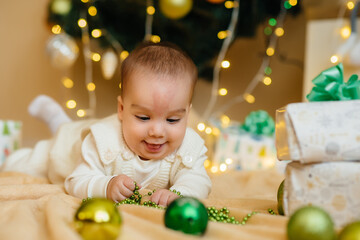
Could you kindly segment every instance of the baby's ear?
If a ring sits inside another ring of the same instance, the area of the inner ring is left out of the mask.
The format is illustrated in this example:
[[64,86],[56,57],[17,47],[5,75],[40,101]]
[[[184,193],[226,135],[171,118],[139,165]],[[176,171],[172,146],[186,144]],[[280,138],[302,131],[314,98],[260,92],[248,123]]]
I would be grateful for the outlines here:
[[119,120],[122,120],[123,108],[123,101],[121,96],[118,96],[117,101],[118,99],[118,107],[117,112]]

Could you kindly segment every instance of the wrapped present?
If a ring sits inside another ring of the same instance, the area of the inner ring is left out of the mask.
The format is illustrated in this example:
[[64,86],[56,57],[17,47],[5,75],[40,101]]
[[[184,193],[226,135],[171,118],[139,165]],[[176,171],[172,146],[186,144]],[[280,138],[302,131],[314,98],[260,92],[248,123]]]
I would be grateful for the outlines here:
[[331,216],[336,226],[340,228],[349,223],[359,219],[360,213],[360,194],[358,190],[360,189],[360,179],[359,175],[360,169],[360,162],[352,162],[328,162],[312,164],[301,164],[297,162],[292,162],[287,165],[284,192],[284,202],[283,204],[285,215],[291,215],[297,209],[303,206],[310,205],[319,206],[328,212]]
[[255,111],[249,114],[246,118],[244,124],[236,123],[226,128],[222,128],[216,144],[213,163],[216,165],[227,164],[228,169],[245,170],[250,170],[274,167],[276,161],[276,157],[274,139],[274,123],[272,118],[264,111]]
[[355,100],[360,98],[360,81],[357,75],[352,75],[346,83],[343,82],[343,70],[342,63],[326,70],[321,73],[313,80],[314,86],[312,90],[307,96],[310,103],[298,103],[290,104],[276,111],[276,141],[277,155],[279,160],[294,160],[303,163],[334,161],[343,161],[360,160],[360,100]]
[[6,120],[0,120],[0,166],[4,162],[8,155],[9,155],[14,151],[20,148],[21,142],[22,124],[20,121]]

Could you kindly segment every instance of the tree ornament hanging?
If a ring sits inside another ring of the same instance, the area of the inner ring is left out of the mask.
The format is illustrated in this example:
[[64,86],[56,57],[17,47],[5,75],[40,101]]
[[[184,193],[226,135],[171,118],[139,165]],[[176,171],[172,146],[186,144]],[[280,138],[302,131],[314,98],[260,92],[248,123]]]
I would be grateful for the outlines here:
[[56,35],[53,35],[48,42],[47,45],[46,49],[48,54],[49,54],[52,65],[56,67],[61,69],[69,67],[74,63],[78,56],[79,50],[77,45],[74,39],[70,36],[64,33]]
[[287,235],[289,240],[336,240],[336,235],[333,222],[329,214],[322,209],[318,207],[314,206],[306,206],[301,208],[300,208],[292,214],[288,222],[287,229]]
[[166,210],[165,215],[165,226],[169,228],[177,231],[181,231],[188,234],[196,235],[200,235],[204,233],[206,229],[208,222],[208,215],[207,210],[203,204],[198,200],[194,198],[188,197],[183,197],[177,199],[170,204]]
[[224,2],[226,0],[206,0],[209,2],[215,4],[219,4]]
[[188,14],[191,10],[193,5],[193,0],[160,0],[159,2],[159,6],[161,11],[167,18],[174,19],[179,19],[183,17]]
[[110,80],[113,76],[117,68],[118,64],[118,58],[114,51],[111,49],[107,49],[109,50],[106,50],[102,57],[101,63],[101,67],[103,76],[106,80]]
[[70,11],[72,6],[71,1],[72,0],[54,0],[50,3],[50,7],[51,11],[55,14],[62,15],[67,15]]
[[105,199],[97,198],[93,198],[84,201],[78,209],[75,215],[75,227],[84,240],[115,240],[117,237],[119,235],[122,223],[122,219],[120,214],[118,210],[112,201]]

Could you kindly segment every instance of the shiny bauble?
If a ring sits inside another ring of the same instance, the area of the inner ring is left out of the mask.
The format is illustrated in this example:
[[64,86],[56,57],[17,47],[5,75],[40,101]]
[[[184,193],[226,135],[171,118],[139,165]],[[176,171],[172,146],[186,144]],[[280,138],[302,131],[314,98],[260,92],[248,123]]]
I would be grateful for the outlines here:
[[349,224],[342,229],[339,235],[338,240],[360,240],[360,221],[358,221]]
[[318,207],[312,206],[305,206],[295,211],[291,216],[288,222],[287,228],[287,232],[288,240],[336,240],[336,235],[332,219],[324,210]]
[[113,240],[117,238],[119,234],[121,229],[122,219],[120,214],[118,210],[113,202],[109,200],[100,198],[94,198],[83,202],[76,212],[74,221],[76,230],[77,230],[84,240]]
[[79,49],[74,39],[70,36],[64,33],[61,34],[53,35],[49,40],[46,47],[46,50],[50,58],[52,65],[58,68],[63,69],[67,68],[73,65],[77,58],[79,53]]
[[209,2],[215,4],[219,4],[224,2],[226,0],[206,0]]
[[189,13],[191,11],[193,3],[193,0],[160,0],[159,3],[160,10],[167,18],[174,19],[179,19],[183,17]]
[[283,202],[284,188],[284,184],[285,180],[283,180],[279,186],[278,188],[277,195],[277,204],[278,214],[280,215],[284,215]]
[[206,209],[204,205],[198,200],[194,198],[188,197],[183,197],[175,200],[170,204],[166,210],[165,215],[165,225],[166,227],[177,231],[181,231],[187,234],[200,235],[204,233],[206,229],[208,222],[208,214]]
[[113,76],[117,68],[118,64],[118,58],[114,51],[110,49],[109,49],[102,55],[101,66],[101,68],[103,76],[106,80],[110,80]]
[[54,0],[50,3],[50,7],[51,11],[52,12],[59,15],[67,15],[70,11],[72,6],[71,1],[72,0]]

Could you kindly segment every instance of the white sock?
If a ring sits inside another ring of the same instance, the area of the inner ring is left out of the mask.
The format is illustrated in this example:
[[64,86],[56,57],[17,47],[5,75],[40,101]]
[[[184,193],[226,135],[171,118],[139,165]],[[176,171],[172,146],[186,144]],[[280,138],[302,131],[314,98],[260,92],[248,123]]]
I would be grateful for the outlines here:
[[53,134],[55,134],[61,124],[65,123],[70,122],[72,121],[69,116],[68,116],[60,105],[53,99],[48,96],[44,95],[39,95],[31,102],[28,108],[28,111],[30,115],[39,119],[46,123],[50,129]]

